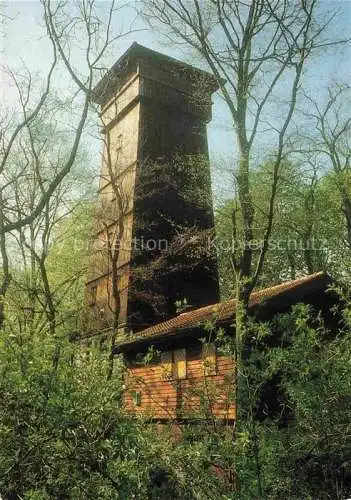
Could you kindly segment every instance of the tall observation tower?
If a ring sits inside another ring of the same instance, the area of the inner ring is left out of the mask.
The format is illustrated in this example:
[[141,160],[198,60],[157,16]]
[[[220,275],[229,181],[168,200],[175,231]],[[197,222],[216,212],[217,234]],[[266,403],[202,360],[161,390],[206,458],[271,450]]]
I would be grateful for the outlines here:
[[213,75],[134,43],[94,88],[94,99],[101,107],[103,150],[99,189],[100,209],[96,218],[94,243],[92,247],[87,288],[87,302],[89,306],[91,328],[97,331],[113,326],[128,332],[139,330],[176,314],[176,303],[185,299],[189,306],[198,307],[219,301],[217,261],[209,242],[214,225],[206,127],[211,118],[211,95],[218,87]]

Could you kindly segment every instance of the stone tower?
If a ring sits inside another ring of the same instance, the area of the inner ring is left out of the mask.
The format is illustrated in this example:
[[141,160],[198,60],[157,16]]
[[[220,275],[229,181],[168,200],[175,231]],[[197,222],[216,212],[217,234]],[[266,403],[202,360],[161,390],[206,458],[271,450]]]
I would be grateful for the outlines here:
[[100,209],[96,219],[96,235],[92,251],[87,289],[91,328],[96,331],[113,326],[120,330],[134,331],[176,315],[176,302],[186,300],[188,306],[201,306],[219,301],[217,260],[208,243],[214,226],[206,129],[206,124],[211,120],[211,94],[218,88],[215,79],[210,74],[134,43],[94,89],[94,99],[101,107],[102,134],[104,146],[99,187]]

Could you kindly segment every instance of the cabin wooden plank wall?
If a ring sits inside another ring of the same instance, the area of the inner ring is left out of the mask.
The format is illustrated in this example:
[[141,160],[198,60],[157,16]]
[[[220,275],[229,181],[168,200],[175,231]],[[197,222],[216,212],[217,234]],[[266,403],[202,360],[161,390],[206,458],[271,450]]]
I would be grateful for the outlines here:
[[138,415],[159,420],[180,419],[209,419],[214,417],[218,419],[230,421],[235,420],[234,379],[234,368],[232,358],[217,354],[213,345],[200,346],[163,351],[156,362],[144,366],[138,365],[131,359],[126,359],[127,368],[125,380],[124,407],[127,412]]

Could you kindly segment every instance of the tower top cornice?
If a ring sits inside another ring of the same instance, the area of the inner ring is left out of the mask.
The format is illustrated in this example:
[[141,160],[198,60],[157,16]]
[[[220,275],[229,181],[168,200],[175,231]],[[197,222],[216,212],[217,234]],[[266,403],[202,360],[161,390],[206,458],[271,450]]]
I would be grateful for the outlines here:
[[107,72],[97,84],[93,90],[93,100],[97,103],[103,106],[112,98],[125,83],[131,75],[139,73],[141,77],[145,76],[149,78],[152,70],[152,78],[156,81],[172,86],[186,93],[193,94],[200,92],[209,96],[219,88],[216,78],[210,73],[178,60],[174,58],[153,50],[134,42],[127,50],[114,64]]

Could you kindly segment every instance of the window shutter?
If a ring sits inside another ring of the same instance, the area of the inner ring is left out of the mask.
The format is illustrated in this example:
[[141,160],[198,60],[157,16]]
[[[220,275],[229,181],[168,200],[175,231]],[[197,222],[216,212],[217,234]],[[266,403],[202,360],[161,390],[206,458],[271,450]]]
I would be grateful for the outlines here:
[[211,375],[215,375],[216,373],[216,348],[214,343],[209,343],[211,344],[204,344],[202,348],[203,369],[204,371],[205,376]]
[[168,380],[172,378],[172,351],[164,351],[166,352],[161,352],[161,375],[163,380]]
[[176,350],[173,353],[173,378],[176,379],[182,379],[186,378],[186,350],[187,349],[184,348]]

